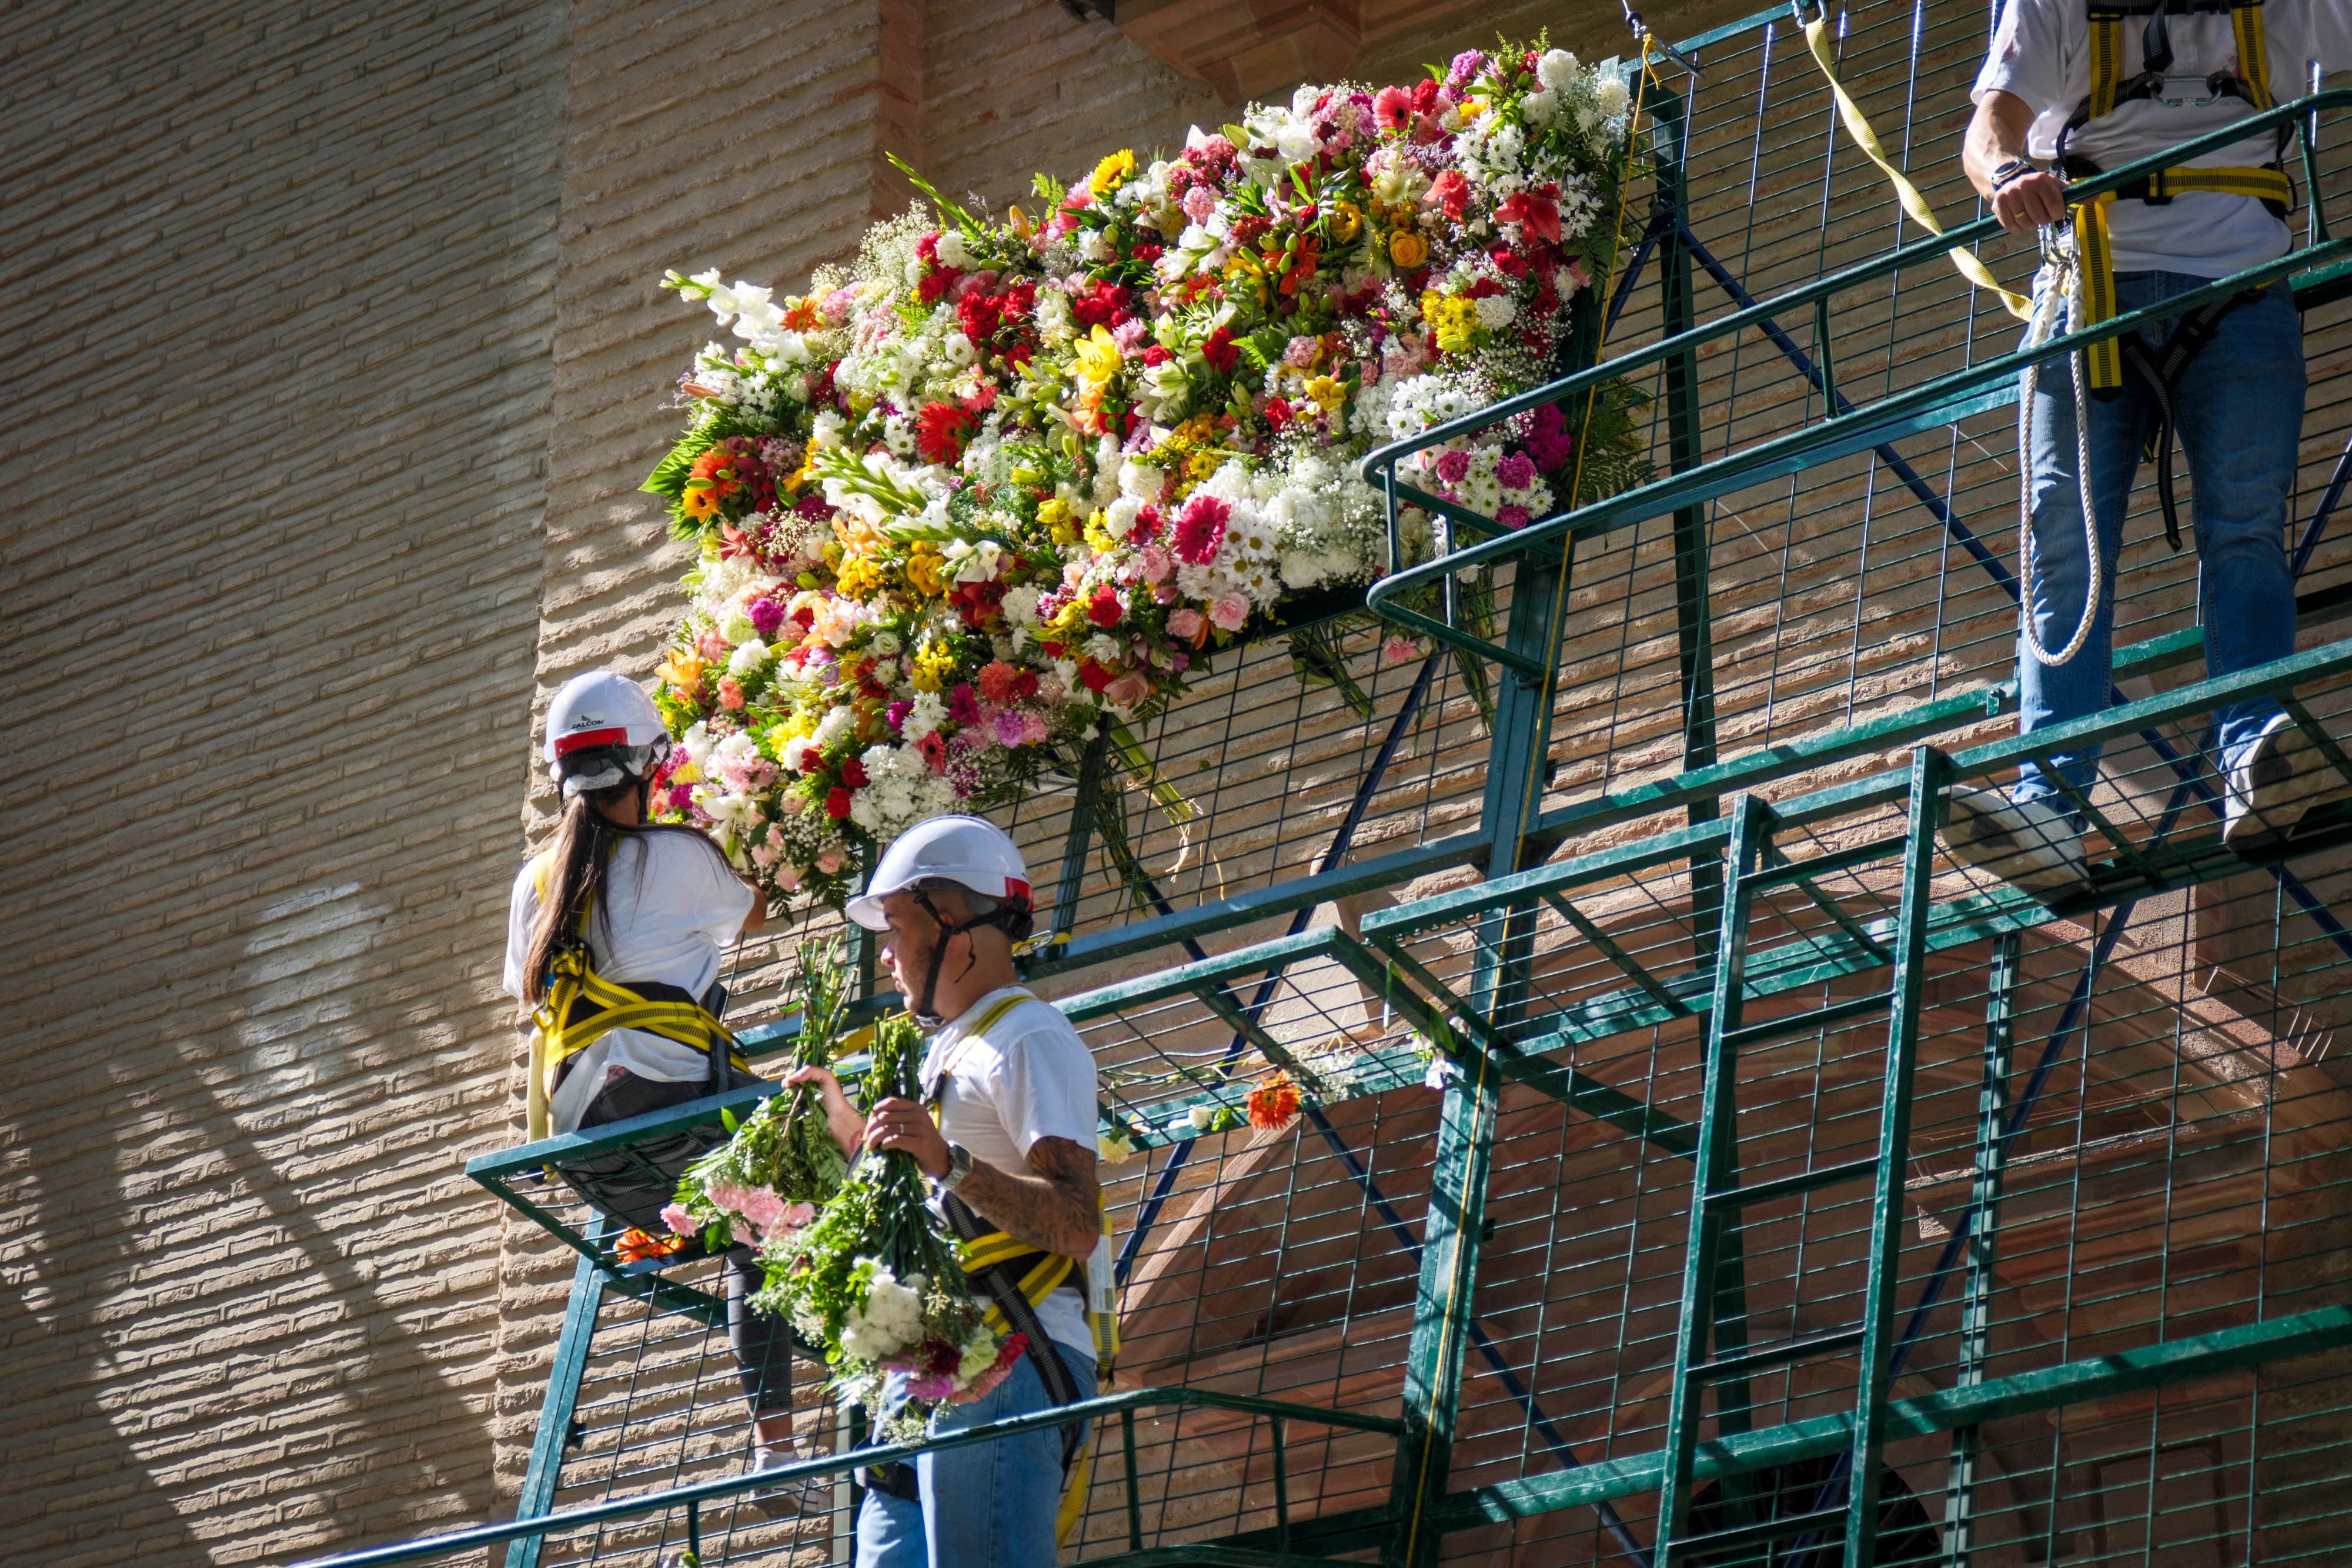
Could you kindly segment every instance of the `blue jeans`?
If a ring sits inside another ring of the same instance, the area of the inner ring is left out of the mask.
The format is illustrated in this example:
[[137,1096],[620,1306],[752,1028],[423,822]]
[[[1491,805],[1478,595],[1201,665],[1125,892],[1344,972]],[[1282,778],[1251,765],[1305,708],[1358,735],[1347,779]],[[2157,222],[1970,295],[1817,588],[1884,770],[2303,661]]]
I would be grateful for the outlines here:
[[[2182,378],[2172,404],[2194,491],[2194,536],[2200,561],[2200,610],[2209,676],[2222,676],[2286,656],[2294,650],[2295,606],[2285,548],[2286,507],[2298,461],[2306,382],[2299,317],[2284,279],[2230,313]],[[2116,561],[2151,398],[2127,372],[2121,392],[2105,402],[2086,392],[2091,492],[2098,525],[2103,580],[2099,609],[2086,641],[2070,663],[2051,669],[2033,658],[2021,632],[2018,653],[2021,733],[2095,714],[2108,706]],[[2035,584],[2030,612],[2044,652],[2061,652],[2079,624],[2089,578],[2077,481],[2073,387],[2065,360],[2044,361],[2031,412],[2032,527]],[[2230,705],[2214,714],[2225,768],[2280,709],[2275,700],[2258,696]],[[2201,287],[2210,280],[2169,272],[2136,272],[2116,276],[2118,311],[2137,309]],[[2052,754],[2051,763],[2071,783],[2087,792],[2097,773],[2098,746]],[[2022,763],[2013,798],[2022,802],[2060,793],[2039,766]]]
[[[1049,1568],[1057,1555],[1054,1527],[1063,1487],[1064,1428],[1055,1427],[917,1457],[915,1463],[921,1498],[920,1504],[868,1489],[856,1521],[856,1568]],[[1049,1402],[1030,1354],[1023,1354],[1003,1382],[987,1396],[970,1405],[943,1406],[932,1416],[929,1430],[935,1436],[1048,1407]],[[1056,1345],[1083,1396],[1095,1388],[1093,1357],[1066,1345]],[[890,1377],[877,1425],[903,1402],[904,1376]]]

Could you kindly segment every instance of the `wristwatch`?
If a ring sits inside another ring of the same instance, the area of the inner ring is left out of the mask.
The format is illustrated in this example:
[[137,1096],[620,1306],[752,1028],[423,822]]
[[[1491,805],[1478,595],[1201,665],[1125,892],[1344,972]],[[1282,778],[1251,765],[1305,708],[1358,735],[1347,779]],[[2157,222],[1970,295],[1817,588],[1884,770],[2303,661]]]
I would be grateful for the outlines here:
[[1991,173],[1991,184],[1996,193],[2014,180],[2024,175],[2039,172],[2034,164],[2022,157],[2009,160]]
[[958,1144],[949,1143],[948,1147],[949,1161],[947,1172],[938,1180],[942,1191],[953,1191],[967,1178],[974,1164],[974,1157],[970,1150]]

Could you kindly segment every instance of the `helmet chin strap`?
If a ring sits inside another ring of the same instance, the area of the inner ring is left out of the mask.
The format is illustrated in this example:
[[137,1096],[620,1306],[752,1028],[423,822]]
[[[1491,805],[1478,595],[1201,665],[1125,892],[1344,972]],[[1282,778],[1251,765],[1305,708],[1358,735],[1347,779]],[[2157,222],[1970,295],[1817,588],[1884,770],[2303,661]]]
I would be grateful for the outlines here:
[[[1011,904],[1001,904],[990,913],[953,925],[938,910],[926,887],[914,891],[914,900],[933,920],[939,931],[927,962],[921,990],[909,1011],[919,1027],[927,1032],[936,1032],[948,1021],[935,1010],[935,991],[947,946],[953,937],[987,925],[1003,926],[1019,913]],[[969,974],[977,958],[976,950],[968,950],[967,961],[958,978]]]

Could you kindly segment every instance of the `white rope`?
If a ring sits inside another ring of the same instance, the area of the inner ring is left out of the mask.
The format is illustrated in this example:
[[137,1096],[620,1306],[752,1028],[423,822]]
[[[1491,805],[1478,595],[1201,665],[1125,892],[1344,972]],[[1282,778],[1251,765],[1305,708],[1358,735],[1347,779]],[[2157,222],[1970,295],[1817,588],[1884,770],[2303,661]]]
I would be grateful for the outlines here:
[[[2039,384],[2039,362],[2029,363],[2019,406],[2018,436],[2020,486],[2019,554],[2021,581],[2021,629],[2031,656],[2045,667],[2059,667],[2072,661],[2085,644],[2099,610],[2103,585],[2102,559],[2089,470],[2086,400],[2084,386],[2084,352],[2067,355],[2074,401],[2078,499],[2084,529],[2088,570],[2084,604],[2078,625],[2063,649],[2054,655],[2045,650],[2035,627],[2031,423]],[[2068,306],[2068,330],[2079,329],[2082,316],[2079,267],[2070,246],[2045,245],[2045,285],[2036,298],[2027,334],[2028,351],[2048,342],[2054,321],[2052,307],[2063,298]]]

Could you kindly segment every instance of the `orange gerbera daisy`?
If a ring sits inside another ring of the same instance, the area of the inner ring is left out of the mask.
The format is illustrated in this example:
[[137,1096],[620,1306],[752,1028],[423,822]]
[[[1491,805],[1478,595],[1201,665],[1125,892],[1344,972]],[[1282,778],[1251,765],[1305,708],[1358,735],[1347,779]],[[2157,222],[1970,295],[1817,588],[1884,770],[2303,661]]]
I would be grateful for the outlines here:
[[1264,1130],[1279,1130],[1288,1125],[1297,1115],[1301,1102],[1298,1087],[1286,1071],[1277,1071],[1254,1088],[1247,1097],[1245,1104],[1247,1118],[1252,1126]]

